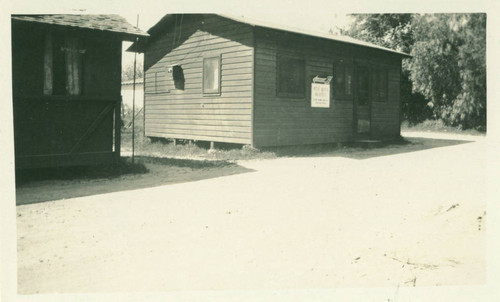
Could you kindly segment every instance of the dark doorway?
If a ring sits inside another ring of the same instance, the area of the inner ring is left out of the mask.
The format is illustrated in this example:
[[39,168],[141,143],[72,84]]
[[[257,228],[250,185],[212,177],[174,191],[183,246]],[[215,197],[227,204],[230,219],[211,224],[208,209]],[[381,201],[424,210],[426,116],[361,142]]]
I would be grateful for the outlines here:
[[371,128],[370,107],[371,103],[370,88],[370,72],[368,68],[363,66],[356,66],[356,84],[355,105],[356,107],[354,111],[355,132],[356,138],[368,138],[370,134]]

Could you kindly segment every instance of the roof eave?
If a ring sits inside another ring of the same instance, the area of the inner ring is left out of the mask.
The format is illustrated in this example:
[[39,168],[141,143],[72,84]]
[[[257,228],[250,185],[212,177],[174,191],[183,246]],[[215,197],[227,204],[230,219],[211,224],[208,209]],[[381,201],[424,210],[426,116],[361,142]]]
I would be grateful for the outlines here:
[[147,33],[132,33],[114,30],[105,30],[78,26],[68,25],[57,24],[49,23],[37,20],[25,20],[16,18],[13,16],[11,20],[15,22],[34,23],[41,24],[47,26],[63,28],[69,28],[102,33],[111,34],[119,38],[124,41],[134,42],[139,39],[144,40],[151,36]]
[[[266,28],[286,32],[318,38],[361,47],[365,47],[391,54],[400,56],[402,58],[413,58],[409,54],[379,46],[374,44],[363,41],[357,43],[326,37],[323,35],[319,35],[288,29],[282,28],[278,26],[269,25],[269,26],[261,24],[242,18],[238,18],[230,15],[222,14],[217,14],[218,16],[240,23],[246,24],[255,27]],[[161,31],[161,27],[169,22],[173,14],[167,14],[163,17],[154,25],[147,31],[151,36]],[[147,46],[144,42],[144,40],[137,42],[135,42],[125,51],[130,52],[135,52],[144,53]],[[348,37],[351,39],[356,40],[356,39]],[[365,45],[370,44],[372,45]]]
[[[224,14],[217,14],[224,18],[229,19],[233,21],[246,24],[255,27],[270,29],[286,32],[318,38],[334,41],[340,43],[350,44],[351,45],[375,49],[389,53],[398,55],[404,58],[411,58],[412,56],[408,54],[402,52],[387,48],[376,45],[365,41],[360,41],[360,43],[356,43],[332,38],[334,37],[326,37],[323,35],[308,33],[301,31],[290,29],[282,28],[281,26],[273,25],[267,25],[259,24],[250,20],[246,20],[243,18],[239,18],[232,16]],[[349,37],[350,38],[356,40],[356,39]],[[368,44],[373,44],[371,45],[365,45]]]

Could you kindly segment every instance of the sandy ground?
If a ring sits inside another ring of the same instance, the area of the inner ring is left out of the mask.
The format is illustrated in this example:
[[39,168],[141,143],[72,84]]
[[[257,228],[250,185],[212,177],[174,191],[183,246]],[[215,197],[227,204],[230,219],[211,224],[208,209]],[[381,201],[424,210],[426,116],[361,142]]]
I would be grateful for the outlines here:
[[382,150],[359,151],[359,156],[323,156],[240,162],[240,166],[256,171],[211,179],[17,206],[18,248],[18,289],[20,293],[66,293],[134,291],[280,289],[303,288],[428,286],[443,285],[472,285],[485,283],[486,205],[485,181],[486,159],[485,139],[477,137],[466,143],[439,144],[437,140],[420,140],[430,148],[417,151],[408,146],[400,146],[397,152]]

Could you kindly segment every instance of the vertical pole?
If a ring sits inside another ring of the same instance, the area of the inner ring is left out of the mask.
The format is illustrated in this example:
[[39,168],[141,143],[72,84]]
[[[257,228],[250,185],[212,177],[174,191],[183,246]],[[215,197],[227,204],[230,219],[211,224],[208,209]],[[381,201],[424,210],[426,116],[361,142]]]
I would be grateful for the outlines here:
[[[135,100],[136,80],[136,62],[137,52],[134,52],[134,60],[133,81],[133,98],[132,119],[132,163],[134,163],[135,155]],[[137,23],[136,27],[138,27],[139,21],[139,16],[137,13]],[[137,37],[136,40],[136,44],[138,40],[138,38]]]
[[115,132],[115,155],[118,160],[120,158],[121,140],[121,109],[122,99],[120,95],[120,99],[116,101],[115,109],[114,113],[115,115],[114,120],[115,118],[115,126],[114,124]]

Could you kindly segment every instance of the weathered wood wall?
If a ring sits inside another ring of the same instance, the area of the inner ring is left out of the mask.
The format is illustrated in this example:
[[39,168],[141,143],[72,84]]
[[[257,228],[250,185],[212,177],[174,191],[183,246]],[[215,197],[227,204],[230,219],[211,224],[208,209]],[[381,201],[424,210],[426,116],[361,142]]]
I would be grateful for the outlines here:
[[[169,25],[163,33],[152,38],[144,55],[145,77],[145,135],[151,137],[159,137],[250,144],[252,134],[253,60],[253,30],[251,26],[239,23],[214,15],[186,15],[176,21],[177,26]],[[221,95],[203,95],[202,90],[203,57],[221,56]],[[175,89],[173,78],[167,71],[169,66],[175,64],[182,65],[185,79],[185,89]]]
[[[13,22],[12,33],[12,68],[13,90],[14,130],[16,161],[16,168],[22,168],[69,165],[92,164],[109,161],[119,155],[119,132],[115,131],[116,122],[119,117],[121,82],[121,40],[102,34],[22,22]],[[82,92],[80,96],[56,95],[44,95],[44,37],[47,32],[64,32],[82,38],[82,48],[86,50],[82,60],[83,71]]]
[[[259,146],[288,145],[339,142],[354,140],[353,109],[354,98],[332,98],[330,108],[311,108],[311,81],[316,76],[325,77],[333,74],[333,63],[342,58],[346,64],[353,66],[359,63],[367,63],[375,67],[387,67],[389,71],[389,100],[383,103],[372,102],[372,114],[371,119],[372,127],[371,138],[399,135],[399,58],[384,54],[379,51],[327,40],[264,28],[256,27],[255,32],[255,54],[254,145]],[[278,52],[285,54],[292,54],[306,59],[306,91],[305,98],[297,99],[278,97],[276,92],[277,70],[276,65]],[[353,77],[353,92],[356,93],[355,77]]]

